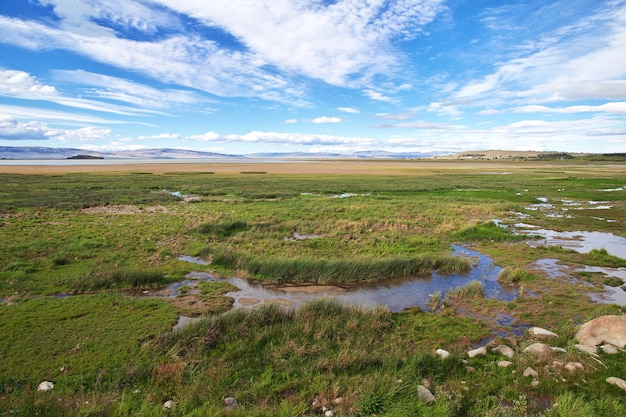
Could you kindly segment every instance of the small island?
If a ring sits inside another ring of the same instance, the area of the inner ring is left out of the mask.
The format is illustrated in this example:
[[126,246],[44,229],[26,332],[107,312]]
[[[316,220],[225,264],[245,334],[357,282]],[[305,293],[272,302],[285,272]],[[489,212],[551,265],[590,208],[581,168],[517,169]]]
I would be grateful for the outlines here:
[[102,157],[90,155],[84,155],[80,154],[78,155],[72,156],[65,159],[81,159],[88,160],[101,159],[105,159]]

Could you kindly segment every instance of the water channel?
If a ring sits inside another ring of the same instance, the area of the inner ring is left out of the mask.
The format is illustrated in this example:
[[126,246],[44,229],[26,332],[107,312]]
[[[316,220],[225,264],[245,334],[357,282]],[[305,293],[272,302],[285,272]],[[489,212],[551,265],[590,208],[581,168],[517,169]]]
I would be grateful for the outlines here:
[[314,299],[331,298],[347,305],[368,308],[383,306],[396,313],[407,308],[418,306],[425,309],[431,294],[440,291],[442,299],[450,289],[465,285],[474,280],[480,281],[484,285],[486,297],[510,302],[517,297],[518,289],[511,287],[502,287],[497,281],[497,277],[502,268],[493,264],[492,260],[487,256],[460,246],[453,245],[453,255],[466,257],[472,260],[471,270],[465,274],[440,274],[434,271],[430,275],[387,280],[383,282],[347,285],[343,284],[273,284],[233,277],[217,278],[207,273],[195,272],[188,274],[188,280],[171,285],[168,289],[170,296],[177,296],[179,288],[183,286],[193,287],[200,281],[226,281],[239,289],[225,294],[234,299],[234,308],[242,308],[260,305],[266,303],[276,303],[286,306],[296,307]]

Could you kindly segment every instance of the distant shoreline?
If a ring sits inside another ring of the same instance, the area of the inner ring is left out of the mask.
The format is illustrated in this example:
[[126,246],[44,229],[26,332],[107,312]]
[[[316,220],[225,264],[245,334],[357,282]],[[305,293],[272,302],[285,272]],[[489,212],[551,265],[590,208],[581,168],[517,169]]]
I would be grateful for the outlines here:
[[573,160],[553,161],[472,160],[432,159],[399,160],[379,159],[250,159],[246,158],[232,159],[228,158],[222,159],[153,159],[139,160],[135,159],[121,160],[0,160],[0,173],[51,175],[70,173],[138,173],[167,174],[201,172],[227,175],[256,173],[273,174],[308,174],[407,175],[431,175],[438,170],[474,170],[478,173],[509,174],[512,169],[539,167],[546,168],[554,167],[560,170],[575,169],[582,166],[595,165],[623,169],[624,164],[605,161],[595,162]]

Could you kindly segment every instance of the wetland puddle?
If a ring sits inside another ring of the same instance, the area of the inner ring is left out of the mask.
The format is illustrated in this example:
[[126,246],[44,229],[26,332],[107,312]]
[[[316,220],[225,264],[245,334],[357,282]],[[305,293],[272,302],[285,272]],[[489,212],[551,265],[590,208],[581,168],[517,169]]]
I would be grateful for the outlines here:
[[453,244],[454,255],[471,258],[474,264],[468,274],[440,274],[433,271],[430,277],[426,276],[387,280],[383,282],[348,285],[328,284],[271,284],[234,277],[226,278],[216,278],[209,274],[201,272],[193,272],[188,275],[188,280],[173,285],[167,288],[171,296],[178,296],[178,289],[184,286],[192,287],[199,281],[226,281],[240,289],[226,294],[234,299],[234,308],[257,306],[266,303],[276,303],[294,308],[314,299],[331,298],[348,305],[367,308],[383,306],[396,313],[406,308],[418,306],[425,309],[431,293],[441,292],[442,300],[450,289],[465,285],[474,280],[478,280],[483,284],[487,298],[509,301],[517,297],[518,292],[517,288],[502,288],[497,281],[497,277],[502,268],[494,265],[490,257]]

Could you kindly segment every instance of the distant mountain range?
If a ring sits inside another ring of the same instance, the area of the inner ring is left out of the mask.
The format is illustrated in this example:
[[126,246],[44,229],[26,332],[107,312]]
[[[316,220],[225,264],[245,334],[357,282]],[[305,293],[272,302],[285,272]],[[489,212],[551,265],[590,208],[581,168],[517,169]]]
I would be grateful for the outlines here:
[[400,152],[390,152],[378,150],[356,152],[348,154],[332,153],[309,153],[303,152],[281,153],[257,153],[242,155],[237,155],[179,149],[164,148],[146,149],[129,151],[105,152],[88,151],[83,149],[71,148],[27,147],[18,147],[0,146],[0,159],[35,160],[66,159],[179,159],[206,158],[256,158],[325,159],[413,159],[428,158],[445,155],[444,153]]

